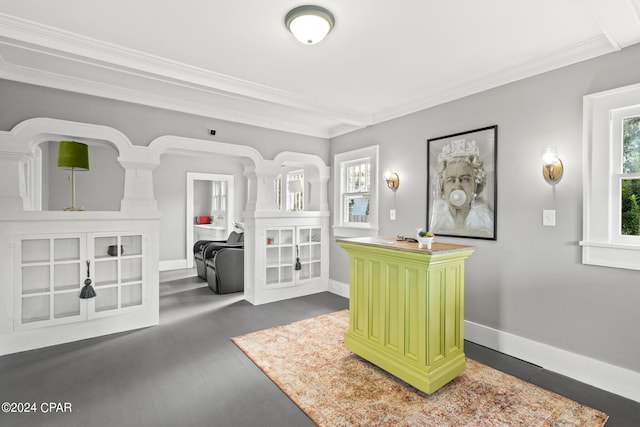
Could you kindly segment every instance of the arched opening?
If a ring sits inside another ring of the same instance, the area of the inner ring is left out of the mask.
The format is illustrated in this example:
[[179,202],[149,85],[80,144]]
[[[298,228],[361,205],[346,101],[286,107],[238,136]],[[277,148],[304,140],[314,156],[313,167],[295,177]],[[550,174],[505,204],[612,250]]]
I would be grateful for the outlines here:
[[[89,142],[89,171],[76,171],[75,194],[76,205],[92,211],[119,211],[121,201],[124,195],[124,185],[125,177],[124,170],[118,161],[118,152],[114,146],[107,143]],[[57,167],[58,140],[40,143],[37,147],[42,153],[38,156],[42,159],[41,168],[41,210],[60,211],[69,206],[71,190],[71,171]]]
[[[122,211],[122,204],[127,198],[127,187],[140,187],[139,174],[131,175],[128,183],[126,171],[127,167],[125,162],[132,158],[138,160],[134,165],[139,168],[147,163],[136,158],[139,147],[134,147],[125,135],[111,127],[47,118],[36,118],[23,121],[14,127],[8,135],[18,158],[19,168],[15,176],[6,176],[12,181],[16,180],[19,196],[22,200],[22,210],[61,210],[66,207],[71,196],[68,171],[56,168],[58,141],[75,141],[89,145],[89,171],[78,173],[77,179],[76,193],[90,211]],[[2,194],[2,199],[11,199],[14,194]],[[147,168],[155,167],[152,162]]]

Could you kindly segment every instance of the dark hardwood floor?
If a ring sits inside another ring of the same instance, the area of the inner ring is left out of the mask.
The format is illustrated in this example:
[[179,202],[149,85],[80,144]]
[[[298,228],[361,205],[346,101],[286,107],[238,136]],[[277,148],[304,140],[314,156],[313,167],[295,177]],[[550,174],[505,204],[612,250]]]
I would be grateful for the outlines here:
[[[214,295],[203,282],[194,277],[187,277],[191,272],[179,271],[161,274],[160,326],[0,357],[0,401],[36,405],[37,411],[30,413],[0,413],[0,426],[98,426],[134,427],[139,426],[212,426],[216,427],[259,426],[313,426],[313,422],[272,383],[229,339],[235,336],[346,308],[349,302],[342,297],[326,293],[254,307],[242,299],[242,294]],[[640,426],[640,403],[616,396],[467,341],[465,351],[469,357],[608,413],[610,417],[606,427]]]

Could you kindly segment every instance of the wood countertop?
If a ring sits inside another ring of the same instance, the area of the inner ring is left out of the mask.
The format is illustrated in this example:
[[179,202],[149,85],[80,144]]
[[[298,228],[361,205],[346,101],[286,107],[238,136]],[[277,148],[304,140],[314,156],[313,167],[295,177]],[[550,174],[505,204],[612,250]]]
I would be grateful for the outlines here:
[[417,242],[413,242],[398,240],[394,237],[384,236],[379,236],[375,237],[369,237],[336,239],[336,243],[348,243],[403,251],[407,252],[422,253],[428,255],[436,255],[469,250],[473,250],[474,246],[438,242],[437,236],[432,245],[431,251],[425,248],[419,249]]

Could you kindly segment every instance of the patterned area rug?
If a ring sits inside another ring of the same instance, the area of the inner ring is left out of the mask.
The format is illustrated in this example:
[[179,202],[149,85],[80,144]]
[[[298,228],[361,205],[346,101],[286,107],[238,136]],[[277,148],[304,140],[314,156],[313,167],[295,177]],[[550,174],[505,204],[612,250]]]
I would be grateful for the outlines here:
[[431,395],[421,392],[357,356],[344,348],[343,338],[348,328],[348,309],[282,326],[233,338],[236,345],[243,351],[319,426],[540,426],[602,426],[608,418],[605,414],[469,359],[464,373]]

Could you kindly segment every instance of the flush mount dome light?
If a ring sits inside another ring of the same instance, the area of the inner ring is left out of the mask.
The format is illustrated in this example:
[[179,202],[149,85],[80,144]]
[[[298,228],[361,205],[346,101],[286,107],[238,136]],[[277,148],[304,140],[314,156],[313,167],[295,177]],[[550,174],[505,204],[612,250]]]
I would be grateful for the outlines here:
[[326,9],[318,6],[310,5],[303,5],[295,8],[288,12],[285,18],[285,25],[297,40],[305,44],[314,44],[322,41],[331,30],[335,23],[334,15]]

